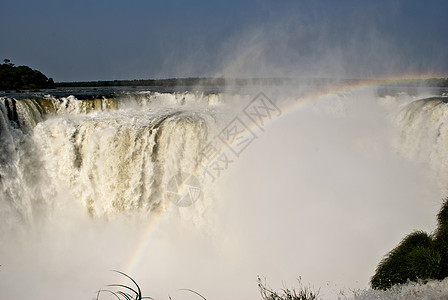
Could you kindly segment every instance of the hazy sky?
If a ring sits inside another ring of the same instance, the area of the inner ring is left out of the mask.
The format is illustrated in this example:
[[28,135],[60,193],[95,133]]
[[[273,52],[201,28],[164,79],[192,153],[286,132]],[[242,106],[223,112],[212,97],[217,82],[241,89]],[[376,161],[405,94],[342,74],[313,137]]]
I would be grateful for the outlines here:
[[446,76],[448,72],[448,0],[351,0],[347,1],[319,0],[231,0],[224,1],[206,0],[37,0],[0,0],[0,59],[8,58],[17,65],[27,65],[40,70],[57,81],[101,80],[209,76],[301,76],[376,77],[427,73]]

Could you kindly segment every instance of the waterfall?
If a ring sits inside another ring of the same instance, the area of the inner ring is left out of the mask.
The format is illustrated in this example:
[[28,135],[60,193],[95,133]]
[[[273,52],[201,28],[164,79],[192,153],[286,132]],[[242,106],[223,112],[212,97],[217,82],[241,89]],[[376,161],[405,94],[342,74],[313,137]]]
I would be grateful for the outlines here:
[[49,213],[53,207],[61,205],[60,201],[77,201],[93,217],[109,216],[120,213],[150,212],[163,211],[168,204],[165,194],[169,181],[178,174],[197,174],[201,160],[201,150],[206,144],[215,125],[212,106],[217,103],[215,95],[168,94],[148,93],[135,97],[124,97],[87,100],[78,100],[73,96],[60,98],[50,97],[35,99],[22,99],[0,98],[0,131],[1,139],[0,150],[1,218],[11,223],[9,227],[17,223],[30,222]]
[[434,171],[435,177],[439,180],[445,191],[448,189],[448,158],[447,154],[448,144],[448,98],[444,97],[432,97],[412,102],[404,107],[394,119],[399,130],[400,135],[396,144],[396,148],[400,154],[412,160],[427,164]]

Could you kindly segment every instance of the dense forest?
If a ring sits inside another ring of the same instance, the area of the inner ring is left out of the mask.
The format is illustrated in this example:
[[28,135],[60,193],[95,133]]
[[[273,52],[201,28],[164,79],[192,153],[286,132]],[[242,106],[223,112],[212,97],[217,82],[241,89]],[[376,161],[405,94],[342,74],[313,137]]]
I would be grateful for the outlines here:
[[27,66],[16,66],[8,59],[4,59],[4,64],[0,64],[0,90],[25,90],[46,89],[50,89],[55,88],[55,84],[52,78],[48,78],[43,74],[40,71],[34,70]]

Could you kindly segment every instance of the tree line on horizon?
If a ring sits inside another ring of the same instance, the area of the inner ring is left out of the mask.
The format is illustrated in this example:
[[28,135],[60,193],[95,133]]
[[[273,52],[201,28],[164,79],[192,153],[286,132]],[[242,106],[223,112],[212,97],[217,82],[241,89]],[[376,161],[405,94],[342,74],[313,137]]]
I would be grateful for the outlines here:
[[367,79],[313,78],[294,78],[284,77],[262,78],[240,78],[206,77],[173,78],[163,79],[144,79],[124,80],[102,81],[89,81],[57,82],[56,84],[52,78],[48,78],[42,72],[32,69],[27,66],[16,66],[8,59],[3,59],[4,63],[0,65],[0,90],[14,90],[18,91],[23,90],[50,89],[61,87],[88,87],[139,86],[174,87],[183,86],[224,86],[228,85],[235,86],[261,85],[265,86],[280,85],[309,85],[313,86],[346,85],[353,85],[374,82],[378,84],[383,84],[387,86],[416,86],[448,87],[448,78],[435,78],[408,80],[401,80],[395,81],[379,79],[375,80]]
[[39,71],[32,69],[27,66],[16,66],[7,59],[3,59],[4,63],[0,65],[0,90],[25,90],[48,89],[52,89],[56,87],[53,79],[49,78]]
[[121,80],[105,81],[87,81],[57,82],[56,87],[101,87],[124,86],[152,86],[165,87],[188,86],[223,86],[227,85],[234,86],[261,85],[267,86],[274,85],[309,85],[313,86],[346,85],[352,85],[375,82],[380,85],[412,87],[419,86],[442,87],[448,87],[448,78],[435,78],[408,80],[400,80],[396,81],[379,79],[375,80],[365,79],[346,79],[324,78],[284,78],[280,77],[266,78],[235,78],[213,77],[191,77],[187,78],[150,79]]

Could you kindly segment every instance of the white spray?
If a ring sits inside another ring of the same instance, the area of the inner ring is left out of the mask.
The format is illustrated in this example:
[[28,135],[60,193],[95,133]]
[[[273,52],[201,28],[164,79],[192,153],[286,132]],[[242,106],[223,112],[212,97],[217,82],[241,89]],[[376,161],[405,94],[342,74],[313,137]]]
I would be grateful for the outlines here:
[[[368,91],[334,96],[287,114],[256,133],[258,137],[233,163],[226,174],[213,183],[201,183],[206,195],[190,207],[176,207],[163,197],[171,178],[179,173],[196,172],[201,161],[201,151],[252,98],[248,96],[149,93],[120,99],[81,101],[71,98],[17,101],[1,98],[1,213],[4,226],[0,251],[0,288],[5,296],[26,299],[82,299],[95,297],[95,291],[107,284],[123,280],[107,270],[128,268],[130,259],[139,263],[129,270],[147,295],[160,299],[194,297],[177,290],[183,288],[192,288],[211,299],[257,298],[256,275],[265,276],[272,287],[293,286],[298,276],[320,289],[323,296],[330,297],[341,290],[366,287],[377,263],[404,235],[415,229],[432,231],[441,195],[436,183],[428,179],[425,169],[398,156],[390,146],[395,130],[389,122],[398,109],[397,103],[381,102]],[[14,229],[26,222],[24,233],[17,237]],[[277,101],[280,108],[286,108],[285,102]]]

